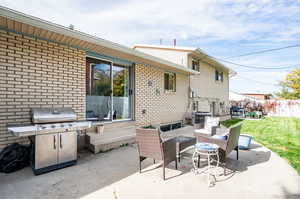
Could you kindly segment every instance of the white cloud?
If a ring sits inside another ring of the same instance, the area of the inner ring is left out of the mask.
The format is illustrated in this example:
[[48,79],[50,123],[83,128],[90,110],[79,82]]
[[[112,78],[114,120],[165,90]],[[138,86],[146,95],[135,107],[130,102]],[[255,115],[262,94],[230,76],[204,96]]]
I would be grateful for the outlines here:
[[279,26],[273,22],[266,23],[256,19],[259,17],[266,17],[275,12],[279,12],[284,8],[291,12],[294,7],[290,6],[278,6],[274,3],[267,1],[230,1],[222,0],[218,1],[206,0],[177,1],[171,0],[167,0],[163,1],[159,0],[145,1],[132,0],[125,3],[122,1],[118,1],[114,5],[111,1],[108,5],[107,1],[83,1],[59,0],[49,1],[45,0],[35,1],[13,1],[3,0],[2,4],[11,8],[15,9],[67,26],[72,23],[77,29],[124,44],[130,45],[136,42],[145,42],[154,40],[176,38],[184,40],[190,38],[198,38],[214,40],[222,40],[251,39],[258,38],[254,32],[266,32]]
[[[161,37],[164,41],[177,38],[179,44],[189,43],[198,47],[206,47],[210,49],[216,46],[223,52],[228,52],[232,55],[246,53],[248,48],[253,51],[281,46],[283,42],[298,40],[300,30],[298,26],[300,19],[299,9],[300,5],[297,1],[285,0],[279,0],[275,1],[267,0],[195,0],[186,1],[178,0],[130,0],[126,1],[120,0],[109,1],[103,0],[34,0],[23,1],[19,0],[2,0],[1,5],[66,26],[70,24],[75,25],[75,29],[109,40],[130,46],[134,43],[158,43]],[[284,65],[292,63],[300,63],[299,56],[294,52],[272,56],[259,56],[243,57],[243,59],[234,59],[234,61],[247,65],[265,66]],[[253,73],[235,66],[231,66],[236,70],[247,77],[269,82],[272,84],[283,78],[286,72],[274,72],[262,71]],[[232,88],[251,90],[255,89],[276,90],[275,86],[261,85],[237,78],[232,79]],[[235,42],[232,46],[229,42]]]
[[261,72],[254,71],[250,72],[239,72],[237,76],[232,78],[230,84],[230,90],[243,93],[244,92],[251,92],[274,93],[279,91],[280,87],[278,86],[279,82],[283,80],[287,73],[288,72],[276,72],[272,71],[272,72],[268,71],[268,72],[265,71]]

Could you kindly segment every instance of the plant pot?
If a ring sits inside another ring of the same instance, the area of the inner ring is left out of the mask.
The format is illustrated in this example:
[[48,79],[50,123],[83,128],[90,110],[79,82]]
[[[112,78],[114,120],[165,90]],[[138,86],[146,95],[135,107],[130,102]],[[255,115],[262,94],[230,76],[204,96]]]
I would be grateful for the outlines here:
[[99,134],[103,134],[104,132],[104,125],[100,125],[96,127],[96,133]]

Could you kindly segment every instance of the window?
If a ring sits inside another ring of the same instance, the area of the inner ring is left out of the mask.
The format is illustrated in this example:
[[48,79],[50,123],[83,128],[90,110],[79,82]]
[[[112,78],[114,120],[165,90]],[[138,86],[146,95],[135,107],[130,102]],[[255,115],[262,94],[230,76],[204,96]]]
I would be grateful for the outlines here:
[[220,102],[220,110],[221,114],[224,114],[226,112],[225,109],[225,103],[224,102]]
[[223,82],[223,72],[221,72],[217,70],[215,72],[215,79],[216,81],[220,81]]
[[200,65],[199,60],[197,60],[193,59],[192,62],[192,69],[198,71],[200,71]]
[[87,57],[86,61],[86,116],[87,120],[96,121],[107,121],[118,120],[131,119],[132,115],[131,103],[132,97],[132,88],[131,79],[132,75],[130,66],[125,65],[123,66],[114,64],[111,62],[101,60]]
[[198,101],[194,101],[193,104],[193,111],[198,111],[199,104]]
[[176,90],[176,74],[174,73],[165,73],[164,76],[164,87],[166,91],[171,91],[175,92]]

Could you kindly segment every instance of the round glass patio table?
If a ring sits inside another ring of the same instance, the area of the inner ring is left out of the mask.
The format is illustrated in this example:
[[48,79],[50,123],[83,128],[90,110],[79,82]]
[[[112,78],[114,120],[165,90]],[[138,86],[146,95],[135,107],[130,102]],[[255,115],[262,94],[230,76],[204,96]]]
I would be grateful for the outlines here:
[[[192,157],[193,164],[195,173],[198,173],[199,169],[199,164],[201,155],[202,156],[206,156],[208,165],[207,168],[207,174],[208,186],[212,185],[211,184],[210,177],[212,174],[210,170],[219,166],[219,152],[218,154],[219,147],[218,145],[211,143],[200,142],[196,144],[195,145],[195,150]],[[216,161],[216,165],[211,164]],[[196,162],[198,162],[198,165],[196,165]]]

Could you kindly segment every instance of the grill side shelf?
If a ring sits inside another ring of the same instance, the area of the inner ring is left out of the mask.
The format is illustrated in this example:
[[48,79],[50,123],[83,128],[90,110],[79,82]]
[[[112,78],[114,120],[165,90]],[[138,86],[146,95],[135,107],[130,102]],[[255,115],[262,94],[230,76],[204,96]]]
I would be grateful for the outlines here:
[[24,126],[20,127],[10,127],[8,128],[8,132],[12,133],[14,136],[21,137],[36,135],[37,131],[37,126]]

